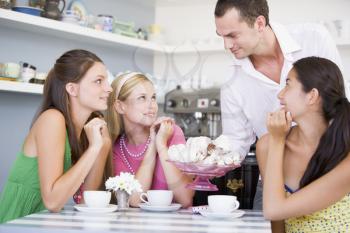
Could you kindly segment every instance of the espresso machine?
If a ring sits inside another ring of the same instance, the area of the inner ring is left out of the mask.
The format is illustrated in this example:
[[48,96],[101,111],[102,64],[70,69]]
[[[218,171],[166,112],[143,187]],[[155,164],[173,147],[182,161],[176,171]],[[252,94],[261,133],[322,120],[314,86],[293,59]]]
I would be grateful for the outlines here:
[[[173,90],[169,92],[165,95],[164,113],[170,114],[174,117],[176,124],[180,126],[185,135],[186,139],[190,137],[206,136],[214,139],[221,135],[222,131],[220,104],[220,88],[200,89],[184,89],[178,86]],[[245,158],[240,167],[232,171],[228,172],[225,176],[212,179],[211,182],[217,186],[219,190],[214,192],[210,191],[196,191],[193,201],[194,206],[207,204],[207,196],[216,194],[233,195],[237,196],[240,203],[240,208],[247,209],[252,208],[259,174],[259,170],[257,164],[255,154],[255,145],[252,145],[251,149]]]
[[190,89],[182,89],[180,85],[176,89],[169,92],[165,95],[164,113],[173,114],[176,123],[180,126],[184,133],[186,138],[190,137],[205,136],[212,138],[212,139],[217,137],[222,133],[220,104],[220,88],[202,89],[198,90]]

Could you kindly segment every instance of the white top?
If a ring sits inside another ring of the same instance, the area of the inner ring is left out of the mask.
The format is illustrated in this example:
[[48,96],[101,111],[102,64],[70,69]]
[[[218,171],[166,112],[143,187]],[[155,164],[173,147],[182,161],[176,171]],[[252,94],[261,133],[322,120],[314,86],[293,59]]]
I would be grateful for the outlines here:
[[321,25],[309,23],[305,24],[291,25],[287,27],[279,24],[272,24],[271,26],[281,47],[282,52],[284,56],[284,61],[279,84],[271,80],[261,73],[256,71],[249,58],[239,59],[234,58],[232,78],[221,88],[221,109],[223,134],[229,137],[231,142],[231,149],[238,152],[242,156],[246,156],[251,144],[255,142],[256,135],[259,138],[267,132],[266,125],[266,119],[267,113],[278,109],[279,105],[279,101],[277,97],[278,92],[284,87],[288,72],[291,70],[293,63],[299,59],[310,56],[315,56],[328,58],[337,64],[341,68],[341,63],[339,54],[334,41],[325,27]]

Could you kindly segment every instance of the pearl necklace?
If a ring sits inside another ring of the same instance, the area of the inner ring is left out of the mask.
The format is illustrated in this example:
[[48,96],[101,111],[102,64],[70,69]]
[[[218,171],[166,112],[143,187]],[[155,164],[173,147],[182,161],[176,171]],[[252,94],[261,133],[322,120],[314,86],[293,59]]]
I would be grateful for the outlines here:
[[134,176],[135,172],[127,158],[124,153],[123,148],[124,147],[126,152],[132,157],[137,158],[143,155],[148,147],[150,142],[150,136],[148,139],[146,143],[145,147],[140,153],[136,154],[131,153],[127,148],[125,144],[125,134],[123,134],[120,139],[119,147],[121,152],[120,156],[124,163]]
[[123,134],[120,139],[120,146],[123,147],[128,154],[128,155],[132,157],[137,158],[143,155],[146,151],[150,143],[150,135],[148,138],[145,146],[141,152],[136,154],[133,153],[129,151],[125,143],[125,134]]
[[121,152],[120,156],[124,163],[134,176],[135,174],[135,173],[131,165],[127,159],[123,151],[122,144],[123,143],[119,143],[120,151]]

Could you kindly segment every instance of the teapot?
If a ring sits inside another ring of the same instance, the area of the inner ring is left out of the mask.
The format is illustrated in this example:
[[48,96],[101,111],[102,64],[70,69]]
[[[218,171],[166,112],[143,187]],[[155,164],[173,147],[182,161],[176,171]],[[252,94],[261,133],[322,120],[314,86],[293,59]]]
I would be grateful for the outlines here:
[[[64,9],[66,4],[65,0],[50,0],[46,0],[44,8],[44,10],[41,14],[42,17],[44,17],[52,19],[59,20]],[[63,3],[63,5],[62,9],[59,9],[59,5],[60,1],[64,2]]]

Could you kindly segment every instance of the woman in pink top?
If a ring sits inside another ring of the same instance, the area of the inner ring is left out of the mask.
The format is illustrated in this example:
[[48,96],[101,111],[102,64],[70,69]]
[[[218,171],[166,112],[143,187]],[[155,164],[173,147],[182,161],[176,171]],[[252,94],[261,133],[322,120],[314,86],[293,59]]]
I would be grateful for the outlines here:
[[[157,118],[158,107],[156,99],[156,94],[152,82],[145,76],[139,73],[132,72],[124,74],[115,79],[112,84],[113,91],[108,100],[108,108],[106,116],[111,138],[114,143],[113,148],[113,156],[114,172],[117,176],[121,172],[129,172],[135,175],[136,179],[141,183],[143,191],[154,189],[172,190],[174,194],[174,198],[175,202],[179,203],[184,207],[192,206],[193,191],[184,187],[192,181],[191,177],[184,175],[172,164],[167,161],[168,157],[168,149],[170,145],[179,144],[185,144],[185,139],[182,130],[176,125],[172,119],[165,117],[161,117]],[[130,204],[137,207],[140,202],[139,193],[131,195]]]

